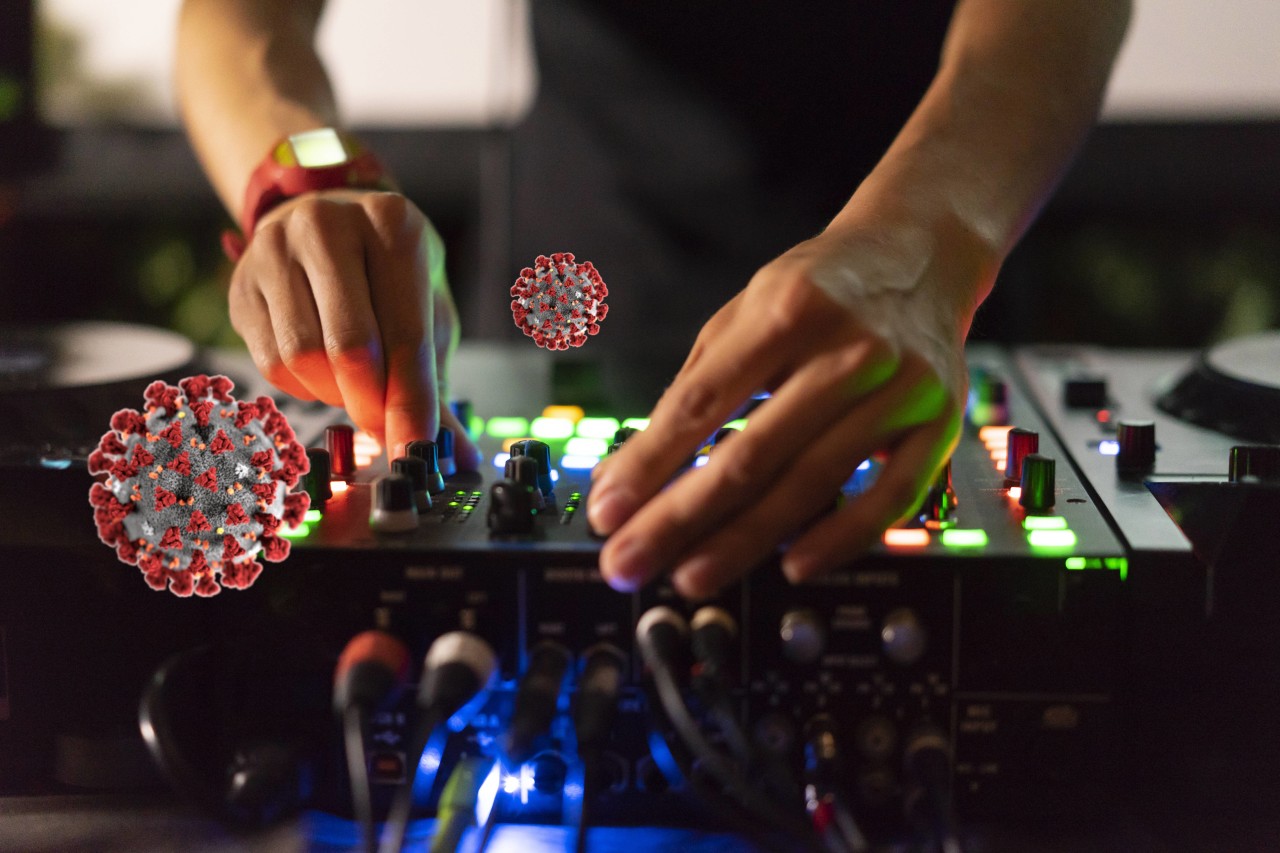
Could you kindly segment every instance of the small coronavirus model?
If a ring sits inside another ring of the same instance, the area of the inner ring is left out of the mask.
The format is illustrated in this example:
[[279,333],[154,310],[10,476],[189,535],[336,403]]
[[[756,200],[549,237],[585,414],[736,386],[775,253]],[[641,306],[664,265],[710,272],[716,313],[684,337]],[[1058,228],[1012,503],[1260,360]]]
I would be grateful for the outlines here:
[[568,252],[536,257],[534,268],[524,268],[510,291],[512,298],[511,307],[515,324],[537,344],[550,350],[563,350],[585,344],[588,335],[598,335],[599,324],[606,316],[609,307],[603,303],[609,291],[590,261],[576,262],[573,254]]
[[263,570],[256,556],[277,562],[287,558],[290,543],[276,535],[281,525],[298,525],[310,504],[307,493],[291,491],[309,467],[306,453],[272,399],[261,395],[255,402],[238,402],[230,393],[234,385],[228,377],[200,375],[182,379],[178,388],[156,380],[145,389],[146,411],[122,409],[112,417],[109,430],[87,461],[90,474],[106,476],[91,486],[89,497],[101,541],[115,548],[120,561],[138,566],[149,586],[183,597],[216,595],[224,588],[248,589]]

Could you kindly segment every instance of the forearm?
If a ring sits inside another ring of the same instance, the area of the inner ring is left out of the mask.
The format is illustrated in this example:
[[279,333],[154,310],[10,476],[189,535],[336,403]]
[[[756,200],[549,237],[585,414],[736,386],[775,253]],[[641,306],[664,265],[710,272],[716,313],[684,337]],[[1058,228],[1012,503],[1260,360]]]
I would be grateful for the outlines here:
[[945,43],[939,71],[922,101],[880,163],[827,230],[836,234],[847,228],[891,229],[904,223],[918,232],[907,239],[924,255],[917,262],[952,264],[958,274],[949,275],[963,332],[991,286],[998,267],[1047,198],[1094,121],[1129,18],[1130,0],[959,0]]
[[269,0],[185,0],[179,21],[175,66],[175,81],[181,116],[201,164],[227,210],[239,222],[244,191],[251,174],[273,143],[294,132],[337,123],[336,109],[330,84],[313,44],[324,0]]

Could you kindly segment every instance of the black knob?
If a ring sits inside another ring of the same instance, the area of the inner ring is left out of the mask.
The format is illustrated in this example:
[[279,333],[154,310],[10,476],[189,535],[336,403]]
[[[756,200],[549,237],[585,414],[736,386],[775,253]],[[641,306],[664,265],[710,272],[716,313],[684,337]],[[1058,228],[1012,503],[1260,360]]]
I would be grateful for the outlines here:
[[535,439],[527,439],[513,443],[509,451],[511,457],[527,456],[535,460],[538,467],[538,487],[544,496],[550,496],[554,487],[551,475],[550,448],[546,443]]
[[534,505],[535,509],[540,510],[544,508],[544,496],[538,486],[538,467],[536,462],[533,458],[526,456],[509,457],[504,467],[504,478],[521,485],[527,486],[533,490]]
[[373,495],[374,499],[370,515],[370,524],[374,529],[385,532],[401,532],[414,529],[417,525],[417,510],[413,496],[413,483],[408,477],[393,473],[384,475],[376,480]]
[[532,532],[534,525],[533,489],[528,486],[504,479],[493,484],[490,490],[487,520],[488,527],[492,533],[501,535],[526,534]]
[[454,435],[453,430],[442,425],[438,431],[436,440],[439,464],[442,474],[447,477],[456,475],[456,465],[454,459]]
[[633,427],[624,427],[617,428],[613,440],[613,444],[620,445],[624,443],[633,436],[641,431]]
[[1039,446],[1039,437],[1037,432],[1019,428],[1014,428],[1009,430],[1007,439],[1005,477],[1011,483],[1020,483],[1022,474],[1022,463],[1026,456],[1038,452]]
[[1138,473],[1150,470],[1154,466],[1156,453],[1155,424],[1151,421],[1141,421],[1121,420],[1117,426],[1117,438],[1119,449],[1116,458],[1117,471],[1128,473]]
[[941,524],[950,520],[955,511],[958,501],[952,482],[951,462],[949,459],[935,478],[925,497],[918,516],[919,520],[926,524],[930,523]]
[[779,633],[784,655],[790,660],[797,663],[807,665],[816,663],[826,649],[826,627],[821,617],[814,611],[807,609],[797,609],[786,612],[782,618]]
[[1063,403],[1067,408],[1096,409],[1106,408],[1108,402],[1107,383],[1105,378],[1093,375],[1078,375],[1065,378],[1063,389]]
[[1055,459],[1037,454],[1029,454],[1023,459],[1019,504],[1029,511],[1036,512],[1053,508],[1055,501]]
[[412,484],[414,500],[416,508],[419,513],[427,512],[432,506],[432,501],[428,488],[429,482],[428,463],[419,457],[405,456],[392,460],[391,469],[393,473],[407,477]]
[[325,447],[331,458],[332,476],[342,479],[349,479],[355,477],[356,469],[354,447],[354,430],[351,426],[339,424],[327,426],[325,430]]
[[409,442],[406,446],[406,455],[422,459],[427,465],[427,491],[432,494],[437,494],[444,491],[444,481],[440,470],[437,445],[432,441],[416,440]]
[[1228,474],[1230,482],[1235,483],[1248,481],[1265,483],[1280,482],[1280,445],[1259,445],[1255,446],[1236,446],[1231,448]]
[[303,480],[304,489],[310,497],[313,505],[318,505],[332,498],[332,492],[330,482],[332,476],[331,465],[331,457],[328,451],[320,448],[308,448],[306,451],[309,462],[309,469]]

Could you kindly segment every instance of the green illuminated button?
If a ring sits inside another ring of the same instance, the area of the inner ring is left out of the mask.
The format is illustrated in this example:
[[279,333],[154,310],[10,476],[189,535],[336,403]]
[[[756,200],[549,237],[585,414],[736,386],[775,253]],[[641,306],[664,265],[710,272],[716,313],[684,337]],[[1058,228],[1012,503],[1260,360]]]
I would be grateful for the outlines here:
[[1072,548],[1077,544],[1077,536],[1072,530],[1060,529],[1058,530],[1033,530],[1027,533],[1028,544],[1034,549],[1039,548],[1051,549]]
[[320,521],[322,517],[321,509],[308,509],[304,515],[304,522],[313,523]]
[[479,436],[483,434],[485,426],[485,420],[481,417],[473,415],[470,418],[467,426],[469,436]]
[[1023,525],[1025,529],[1029,531],[1038,530],[1064,530],[1068,528],[1068,524],[1065,518],[1058,516],[1027,516],[1024,520]]
[[486,425],[488,435],[494,438],[519,438],[529,434],[529,423],[525,418],[515,417],[495,417],[489,419]]
[[277,531],[276,535],[288,539],[301,539],[307,537],[310,531],[309,525],[304,522],[295,527],[284,529],[283,528]]
[[622,427],[627,427],[639,430],[645,430],[649,425],[651,419],[645,418],[630,418],[623,420]]
[[533,420],[529,428],[529,434],[538,439],[563,439],[572,436],[574,431],[574,422],[566,418],[540,417]]
[[[576,436],[592,439],[611,440],[620,426],[618,419],[610,417],[584,417],[576,424]],[[607,452],[607,443],[605,448]],[[600,453],[595,455],[604,455]]]
[[570,439],[565,443],[564,454],[568,456],[576,455],[602,457],[608,453],[608,442],[602,438],[590,438],[578,436]]
[[1087,566],[1087,560],[1083,557],[1071,557],[1066,559],[1065,566],[1068,570],[1084,570]]
[[988,537],[984,529],[963,529],[953,528],[942,531],[941,536],[941,541],[944,546],[956,548],[978,548],[985,547],[988,543]]

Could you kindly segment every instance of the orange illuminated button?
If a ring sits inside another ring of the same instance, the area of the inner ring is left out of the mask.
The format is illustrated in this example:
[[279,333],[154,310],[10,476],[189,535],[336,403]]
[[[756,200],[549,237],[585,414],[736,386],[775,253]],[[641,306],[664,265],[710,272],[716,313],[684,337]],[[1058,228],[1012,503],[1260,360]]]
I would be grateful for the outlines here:
[[885,531],[883,541],[887,546],[903,548],[920,547],[926,546],[930,540],[930,536],[927,530],[920,528],[892,528]]
[[1012,428],[1011,425],[990,425],[981,427],[978,434],[980,439],[989,451],[995,447],[1004,447],[1007,443],[1008,431]]
[[1013,486],[1008,489],[1007,493],[1009,498],[1016,501],[1020,499],[1021,495],[1021,486]]
[[575,424],[582,419],[585,415],[584,409],[578,406],[568,405],[551,405],[544,408],[542,413],[542,417],[547,418],[568,420]]
[[332,493],[336,496],[344,493],[348,490],[349,485],[346,481],[338,480],[333,480],[330,484]]

